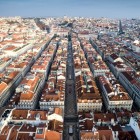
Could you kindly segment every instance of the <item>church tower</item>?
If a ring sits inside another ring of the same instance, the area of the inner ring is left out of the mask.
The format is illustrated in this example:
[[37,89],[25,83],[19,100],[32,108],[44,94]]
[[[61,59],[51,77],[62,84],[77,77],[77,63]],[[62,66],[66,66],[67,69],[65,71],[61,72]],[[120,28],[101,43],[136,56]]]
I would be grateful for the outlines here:
[[118,35],[124,34],[122,27],[122,24],[120,19],[119,24]]

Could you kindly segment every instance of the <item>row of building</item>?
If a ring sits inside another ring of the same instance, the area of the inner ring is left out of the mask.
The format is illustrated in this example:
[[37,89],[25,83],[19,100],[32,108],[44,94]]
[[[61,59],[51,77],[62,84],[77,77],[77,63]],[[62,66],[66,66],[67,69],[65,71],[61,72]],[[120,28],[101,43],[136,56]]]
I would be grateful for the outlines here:
[[17,108],[21,108],[28,109],[35,108],[38,102],[38,98],[40,97],[40,93],[44,85],[47,78],[49,69],[50,69],[50,65],[54,55],[55,51],[57,47],[56,42],[54,41],[52,41],[47,47],[40,55],[40,57],[36,60],[27,73],[23,78],[22,80],[17,87],[14,94],[10,100],[8,104],[8,106],[12,108],[16,107]]

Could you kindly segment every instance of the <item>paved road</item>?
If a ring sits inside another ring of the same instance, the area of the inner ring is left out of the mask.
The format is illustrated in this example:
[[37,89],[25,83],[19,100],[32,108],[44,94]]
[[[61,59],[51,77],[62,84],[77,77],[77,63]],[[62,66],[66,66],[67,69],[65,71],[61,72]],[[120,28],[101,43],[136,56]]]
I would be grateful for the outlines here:
[[69,34],[68,50],[67,59],[66,77],[65,94],[64,112],[64,125],[63,136],[63,140],[79,140],[79,125],[78,121],[77,104],[77,99],[75,89],[75,75],[74,68],[73,53],[72,48],[71,35]]

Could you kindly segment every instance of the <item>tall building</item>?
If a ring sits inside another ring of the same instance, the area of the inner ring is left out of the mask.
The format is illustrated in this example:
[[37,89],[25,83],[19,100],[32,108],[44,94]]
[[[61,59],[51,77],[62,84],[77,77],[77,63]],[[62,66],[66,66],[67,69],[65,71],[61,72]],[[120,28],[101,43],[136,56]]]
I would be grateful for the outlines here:
[[121,20],[119,22],[118,35],[124,34],[125,32],[123,30]]

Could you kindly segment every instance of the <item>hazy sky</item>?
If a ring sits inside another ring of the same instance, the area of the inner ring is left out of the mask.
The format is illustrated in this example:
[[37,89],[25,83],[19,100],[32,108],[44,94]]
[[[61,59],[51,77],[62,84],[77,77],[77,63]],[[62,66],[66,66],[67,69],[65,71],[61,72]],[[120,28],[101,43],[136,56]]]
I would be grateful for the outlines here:
[[0,16],[13,16],[32,17],[36,17],[61,16],[65,16],[63,15],[71,16],[75,16],[94,17],[102,17],[121,18],[133,18],[140,17],[140,0],[0,0]]

